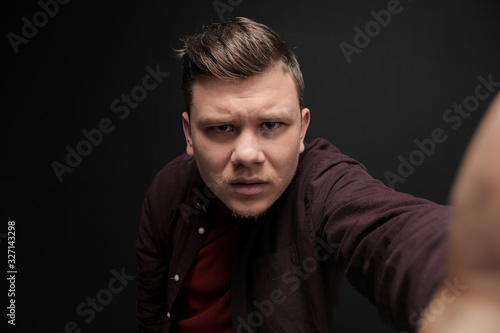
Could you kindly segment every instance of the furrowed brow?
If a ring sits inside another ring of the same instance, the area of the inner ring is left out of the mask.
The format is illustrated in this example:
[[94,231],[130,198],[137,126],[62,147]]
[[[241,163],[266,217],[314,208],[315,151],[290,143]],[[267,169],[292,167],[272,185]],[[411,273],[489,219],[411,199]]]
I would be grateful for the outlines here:
[[275,112],[271,112],[264,114],[258,118],[261,120],[264,121],[286,120],[292,120],[294,117],[294,115],[292,115],[288,112],[282,111],[279,111]]
[[223,124],[231,123],[234,119],[227,117],[200,117],[200,118],[197,122],[198,126],[205,127],[206,127]]

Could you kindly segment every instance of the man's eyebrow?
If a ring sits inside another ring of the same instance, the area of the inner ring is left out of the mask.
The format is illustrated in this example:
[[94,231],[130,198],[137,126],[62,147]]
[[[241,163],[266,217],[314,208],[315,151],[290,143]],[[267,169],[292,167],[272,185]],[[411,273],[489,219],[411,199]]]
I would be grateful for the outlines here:
[[262,114],[259,118],[261,120],[269,120],[267,121],[276,120],[288,120],[294,118],[294,114],[290,114],[290,112],[282,111],[273,111],[266,113]]
[[[237,118],[236,116],[226,115],[219,115],[217,116],[201,116],[196,122],[198,126],[205,127],[222,124],[226,124],[235,122]],[[266,121],[287,120],[291,120],[294,116],[290,112],[282,111],[270,111],[259,115],[257,119],[260,121]]]
[[197,124],[202,127],[211,126],[215,125],[220,124],[230,123],[234,121],[234,118],[225,116],[221,116],[223,117],[201,117],[197,120]]

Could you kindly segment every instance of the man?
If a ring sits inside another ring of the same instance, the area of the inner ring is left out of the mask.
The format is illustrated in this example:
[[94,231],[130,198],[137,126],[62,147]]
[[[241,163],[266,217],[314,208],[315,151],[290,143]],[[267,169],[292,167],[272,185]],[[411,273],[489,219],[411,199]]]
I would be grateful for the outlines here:
[[[397,330],[416,331],[418,325],[429,333],[452,322],[431,306],[423,313],[424,306],[446,295],[446,310],[438,311],[449,315],[458,309],[458,304],[478,304],[492,311],[497,311],[495,299],[485,295],[496,286],[494,269],[498,258],[484,256],[494,245],[494,239],[479,253],[470,253],[466,264],[455,257],[463,254],[464,233],[476,230],[465,221],[452,229],[451,258],[447,260],[449,208],[394,191],[371,177],[360,163],[342,154],[331,144],[319,138],[308,144],[303,142],[310,120],[310,111],[302,106],[304,84],[297,60],[279,36],[268,27],[245,18],[237,18],[218,24],[214,24],[186,37],[179,55],[184,67],[183,86],[187,109],[181,116],[188,151],[164,167],[155,178],[145,199],[137,243],[139,265],[138,316],[142,332],[330,332],[334,330],[333,311],[338,300],[338,290],[343,276],[375,305],[383,319]],[[476,172],[473,166],[464,170],[464,181],[457,183],[457,203],[469,199],[460,187],[468,182],[466,174]],[[476,241],[481,242],[484,233],[491,225],[475,231]],[[498,220],[488,200],[489,214],[484,220]],[[474,265],[478,255],[485,259],[480,272]],[[471,211],[466,208],[464,214],[456,215],[457,221]],[[465,293],[482,297],[457,297]],[[470,294],[465,291],[472,285],[476,286]],[[475,249],[470,244],[464,249]]]

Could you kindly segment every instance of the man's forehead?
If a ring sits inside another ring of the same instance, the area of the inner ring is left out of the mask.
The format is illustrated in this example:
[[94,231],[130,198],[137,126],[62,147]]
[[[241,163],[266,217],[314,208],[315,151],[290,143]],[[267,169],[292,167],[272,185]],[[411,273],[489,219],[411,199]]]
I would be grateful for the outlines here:
[[285,102],[281,99],[276,98],[264,99],[246,99],[226,101],[215,99],[207,103],[194,103],[191,109],[191,117],[198,123],[208,123],[206,124],[221,122],[219,123],[248,119],[257,119],[262,121],[291,120],[297,115],[300,108],[298,102]]
[[280,67],[278,71],[274,70],[252,76],[248,78],[233,81],[220,79],[213,77],[205,77],[195,81],[192,87],[192,96],[191,107],[192,111],[211,109],[211,111],[221,114],[229,114],[237,110],[244,110],[248,112],[259,110],[265,110],[277,108],[282,109],[294,108],[297,104],[297,93],[293,79],[289,73],[285,73]]

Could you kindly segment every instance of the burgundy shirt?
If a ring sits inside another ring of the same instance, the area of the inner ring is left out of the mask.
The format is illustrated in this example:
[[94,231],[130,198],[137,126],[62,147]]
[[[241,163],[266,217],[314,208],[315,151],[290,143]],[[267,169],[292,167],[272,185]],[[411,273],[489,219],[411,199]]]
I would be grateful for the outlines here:
[[229,215],[224,217],[217,213],[214,217],[215,224],[208,235],[194,262],[182,284],[180,295],[181,300],[177,301],[179,309],[179,317],[175,325],[175,331],[179,333],[233,333],[230,306],[231,267],[238,231],[239,221],[232,219],[228,209]]
[[[334,327],[333,311],[338,301],[338,290],[344,275],[356,289],[373,303],[384,320],[397,330],[416,331],[416,315],[427,303],[435,287],[443,277],[449,208],[393,190],[371,177],[363,165],[345,155],[325,140],[317,139],[307,145],[300,158],[297,175],[285,192],[261,219],[238,221],[238,234],[231,267],[231,313],[234,332],[332,332]],[[138,316],[141,332],[175,332],[176,325],[185,314],[186,298],[181,288],[214,225],[213,215],[220,203],[208,189],[200,177],[194,159],[184,154],[168,164],[157,174],[145,198],[136,247],[139,265],[138,295]]]

